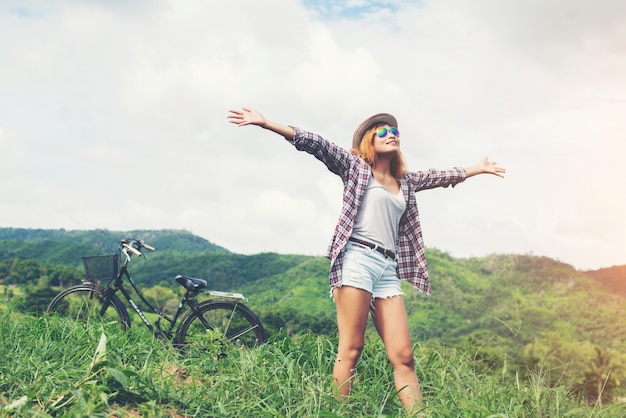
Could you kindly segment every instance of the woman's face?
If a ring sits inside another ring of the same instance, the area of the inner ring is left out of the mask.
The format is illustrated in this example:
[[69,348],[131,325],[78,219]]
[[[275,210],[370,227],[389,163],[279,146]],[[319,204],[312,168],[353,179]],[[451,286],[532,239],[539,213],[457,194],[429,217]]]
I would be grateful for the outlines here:
[[373,144],[374,151],[378,154],[394,154],[398,152],[400,144],[399,132],[397,128],[386,124],[378,126],[374,134]]

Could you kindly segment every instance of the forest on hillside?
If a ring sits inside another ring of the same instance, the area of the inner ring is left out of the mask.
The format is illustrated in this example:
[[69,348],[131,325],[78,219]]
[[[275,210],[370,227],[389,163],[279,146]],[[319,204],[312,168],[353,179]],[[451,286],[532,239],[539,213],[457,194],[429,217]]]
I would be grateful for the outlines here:
[[[587,398],[589,402],[615,402],[626,396],[626,326],[615,318],[624,318],[624,268],[618,267],[591,272],[578,271],[571,266],[545,257],[509,254],[463,259],[456,259],[441,251],[428,249],[427,253],[433,284],[433,296],[426,297],[405,286],[405,297],[413,339],[420,342],[428,341],[462,350],[473,358],[481,372],[500,374],[513,381],[543,370],[549,385],[564,387]],[[181,273],[208,280],[211,289],[242,292],[249,298],[247,305],[258,314],[270,334],[302,335],[311,334],[335,336],[336,328],[333,303],[329,297],[327,281],[328,261],[322,257],[268,253],[252,255],[235,254],[185,231],[145,231],[113,232],[105,231],[21,230],[0,228],[0,288],[9,303],[27,313],[38,315],[60,288],[82,280],[81,256],[113,253],[120,238],[131,236],[141,238],[158,248],[145,259],[135,258],[130,269],[135,280],[156,300],[165,295],[178,296],[179,288],[172,279]]]

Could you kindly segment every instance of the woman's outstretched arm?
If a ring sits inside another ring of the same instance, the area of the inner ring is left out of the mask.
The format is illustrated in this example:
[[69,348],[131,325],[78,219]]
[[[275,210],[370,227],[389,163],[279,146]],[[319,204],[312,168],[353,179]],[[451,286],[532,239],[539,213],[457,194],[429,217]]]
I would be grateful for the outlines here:
[[239,110],[230,110],[227,118],[229,122],[239,126],[256,125],[276,133],[288,139],[293,139],[295,132],[292,127],[269,121],[263,117],[261,113],[253,109],[244,106]]

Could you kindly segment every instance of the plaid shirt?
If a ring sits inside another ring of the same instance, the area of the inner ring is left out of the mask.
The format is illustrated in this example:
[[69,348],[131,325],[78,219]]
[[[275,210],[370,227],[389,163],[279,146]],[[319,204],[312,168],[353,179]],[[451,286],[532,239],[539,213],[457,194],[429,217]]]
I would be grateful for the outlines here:
[[[326,255],[331,261],[329,277],[331,289],[340,285],[342,274],[344,248],[351,236],[356,216],[363,199],[371,172],[371,167],[360,157],[316,134],[293,127],[295,131],[294,138],[289,140],[297,149],[311,154],[326,165],[329,170],[341,177],[344,185],[342,210],[333,237]],[[397,180],[407,202],[406,209],[400,221],[396,249],[398,266],[397,271],[398,278],[410,282],[414,289],[429,295],[431,291],[424,245],[415,194],[417,191],[439,187],[453,186],[465,180],[467,175],[463,168],[457,167],[447,170],[434,170],[410,172],[404,177]]]

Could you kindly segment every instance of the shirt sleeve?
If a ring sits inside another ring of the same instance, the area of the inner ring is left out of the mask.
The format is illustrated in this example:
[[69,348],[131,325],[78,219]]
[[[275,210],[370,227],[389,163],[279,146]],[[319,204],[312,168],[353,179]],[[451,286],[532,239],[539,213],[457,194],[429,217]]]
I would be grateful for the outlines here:
[[457,184],[462,182],[468,177],[464,168],[459,167],[455,167],[447,170],[431,169],[424,171],[409,172],[407,175],[409,182],[414,186],[416,191],[420,190],[451,186],[453,187]]
[[352,153],[330,141],[325,139],[319,135],[312,132],[306,131],[296,127],[292,127],[295,132],[294,138],[286,139],[293,144],[296,149],[309,153],[325,164],[330,171],[342,177],[350,166],[351,162],[355,157]]

